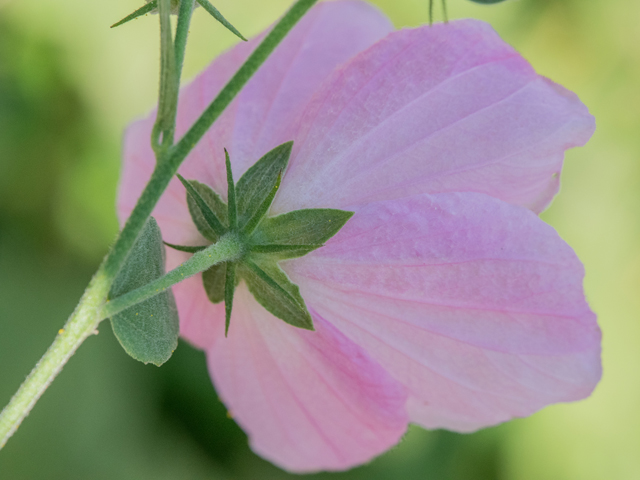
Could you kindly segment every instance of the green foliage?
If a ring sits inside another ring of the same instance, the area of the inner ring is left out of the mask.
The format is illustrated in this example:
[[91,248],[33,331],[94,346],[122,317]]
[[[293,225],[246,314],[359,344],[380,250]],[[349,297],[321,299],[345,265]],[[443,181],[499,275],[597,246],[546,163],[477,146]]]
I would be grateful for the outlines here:
[[281,183],[282,173],[279,173],[274,184],[269,192],[267,196],[248,219],[242,230],[243,234],[250,235],[266,215],[276,195]]
[[196,253],[203,250],[207,248],[207,246],[185,246],[177,245],[166,242],[164,242],[165,245],[173,249],[184,252],[189,253]]
[[[210,15],[231,32],[243,41],[248,41],[208,0],[197,0],[197,3],[205,9]],[[151,13],[157,13],[158,0],[151,0],[143,6],[110,27],[111,28],[117,27],[146,14]],[[172,0],[171,5],[171,10],[173,14],[178,13],[179,7],[178,0]]]
[[265,200],[270,196],[279,176],[286,170],[293,145],[293,142],[288,142],[273,149],[256,162],[238,181],[238,186],[235,188],[238,196],[238,211],[239,223],[241,227],[245,226],[249,220],[262,206]]
[[214,265],[207,270],[203,272],[202,277],[204,288],[209,299],[213,303],[219,303],[225,300],[225,291],[227,263],[223,263]]
[[110,26],[110,28],[114,28],[124,24],[140,16],[145,15],[157,9],[157,0],[152,0],[154,1],[148,3],[127,16],[121,20]]
[[[144,363],[152,363],[159,366],[168,360],[177,346],[179,331],[178,315],[172,291],[168,289],[153,297],[129,308],[110,318],[114,333],[125,350],[131,357]],[[151,282],[163,276],[165,259],[160,229],[154,219],[150,217],[121,271],[114,282],[108,298],[116,298]]]
[[202,6],[205,10],[227,29],[243,41],[247,41],[247,40],[223,15],[207,0],[197,0],[197,3]]
[[[129,252],[157,202],[181,164],[192,149],[265,61],[290,31],[304,15],[319,0],[298,0],[277,23],[187,132],[169,151],[159,166],[154,171],[139,202],[137,203],[100,268],[100,272],[110,278],[116,275],[126,260]],[[156,144],[157,139],[155,131],[151,143]]]
[[236,264],[231,262],[227,262],[226,267],[225,284],[224,289],[225,311],[225,337],[228,333],[232,309],[234,295],[236,284]]
[[238,223],[237,218],[237,208],[235,186],[228,152],[225,148],[225,162],[227,178],[227,182],[228,210],[228,220],[229,228],[233,231],[237,231],[237,227]]
[[[207,129],[224,110],[285,36],[317,0],[298,0],[288,12],[276,25],[182,139],[172,149],[175,126],[175,118],[180,71],[170,50],[174,47],[171,36],[170,7],[178,0],[158,0],[161,29],[161,67],[158,114],[151,136],[151,143],[156,153],[157,165],[145,189],[108,254],[104,259],[63,331],[33,370],[9,404],[0,414],[0,440],[3,444],[13,434],[39,397],[82,342],[95,330],[94,318],[98,321],[93,311],[101,302],[109,297],[109,289],[127,262],[149,220],[152,210],[182,162]],[[242,247],[236,235],[229,235],[204,251],[198,252],[188,261],[193,275],[216,263],[209,257],[218,256],[218,261],[235,261],[242,253]],[[115,299],[111,304],[120,303],[118,308],[103,306],[100,310],[107,318],[121,313],[131,305],[156,296],[157,285],[168,287],[176,283],[176,275],[188,275],[176,270]],[[183,27],[184,39],[188,31],[188,20]],[[176,36],[180,30],[180,17]],[[182,42],[175,42],[176,49]]]
[[273,190],[278,184],[278,178],[285,172],[294,142],[287,142],[275,148],[266,154],[247,170],[237,183],[237,208],[240,228],[245,227],[251,219],[255,219],[257,213],[264,210],[264,204],[271,196],[273,200]]
[[263,256],[252,256],[241,263],[239,268],[242,276],[245,280],[251,293],[264,308],[275,316],[296,327],[314,331],[312,319],[300,294],[298,286],[293,283],[273,259]]
[[178,177],[185,187],[188,193],[187,197],[188,207],[192,218],[198,230],[204,237],[215,243],[228,230],[222,222],[227,222],[227,207],[217,194],[209,187],[194,180],[189,181],[185,180],[182,176],[178,175]]
[[[214,265],[203,272],[203,285],[209,299],[213,303],[225,302],[226,324],[225,331],[228,332],[235,287],[242,278],[246,281],[250,291],[261,305],[275,316],[296,327],[313,330],[313,322],[297,286],[293,284],[277,263],[282,260],[302,256],[320,247],[343,227],[354,213],[331,209],[304,209],[272,217],[266,216],[278,190],[292,150],[293,142],[288,142],[273,149],[259,160],[234,184],[229,154],[225,149],[228,206],[224,204],[217,193],[209,187],[194,180],[188,181],[179,176],[187,191],[187,199],[193,222],[204,237],[215,243],[224,234],[234,235],[243,245],[243,252],[238,260]],[[171,247],[186,252],[198,252],[206,247],[183,246],[166,244]]]
[[302,256],[319,247],[336,234],[352,216],[353,212],[331,209],[303,209],[272,217],[266,218],[260,223],[259,228],[251,237],[252,251],[257,252],[278,254],[279,259],[292,258]]

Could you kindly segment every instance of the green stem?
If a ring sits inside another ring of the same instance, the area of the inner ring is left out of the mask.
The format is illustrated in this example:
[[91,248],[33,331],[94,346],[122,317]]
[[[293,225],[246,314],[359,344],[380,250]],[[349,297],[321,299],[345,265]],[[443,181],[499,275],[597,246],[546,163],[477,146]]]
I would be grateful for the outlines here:
[[160,22],[160,36],[161,56],[160,75],[159,98],[157,116],[152,133],[151,144],[159,160],[163,154],[173,143],[173,138],[175,127],[176,106],[178,91],[178,77],[176,69],[176,61],[173,43],[171,22],[170,18],[171,0],[158,0],[158,10]]
[[181,265],[153,282],[125,294],[107,302],[103,307],[98,318],[109,318],[132,306],[148,299],[158,294],[176,284],[219,263],[237,260],[243,253],[242,243],[235,234],[227,234],[216,243],[196,253]]
[[61,330],[53,343],[34,368],[7,405],[0,414],[0,449],[5,445],[38,400],[69,359],[88,336],[96,332],[100,319],[97,313],[109,290],[111,283],[99,269],[93,278],[75,310]]
[[165,162],[157,164],[145,188],[131,214],[127,220],[116,241],[108,255],[102,268],[107,277],[113,280],[119,272],[157,202],[161,194],[167,187],[174,173]]
[[208,129],[230,103],[275,48],[302,17],[319,0],[298,0],[262,42],[187,133],[166,155],[167,161],[158,162],[146,187],[110,251],[87,288],[74,313],[52,345],[29,375],[18,391],[0,415],[0,449],[5,444],[55,377],[84,340],[96,330],[100,319],[98,314],[118,273],[123,265],[152,211],[182,162]]
[[[178,18],[174,43],[175,51],[175,80],[177,83],[177,88],[175,89],[174,108],[174,113],[177,109],[179,87],[186,49],[186,45],[188,36],[191,19],[195,4],[195,0],[182,0],[181,3]],[[175,120],[175,112],[174,114],[174,122]],[[173,144],[173,139],[170,140]]]
[[189,153],[245,85],[289,32],[305,14],[318,0],[298,0],[275,26],[208,107],[172,150],[168,156],[167,160],[176,170]]
[[158,164],[105,262],[104,269],[108,278],[115,278],[157,202],[184,159],[247,82],[269,55],[302,17],[318,0],[298,0],[261,43],[186,134],[167,155],[167,160]]

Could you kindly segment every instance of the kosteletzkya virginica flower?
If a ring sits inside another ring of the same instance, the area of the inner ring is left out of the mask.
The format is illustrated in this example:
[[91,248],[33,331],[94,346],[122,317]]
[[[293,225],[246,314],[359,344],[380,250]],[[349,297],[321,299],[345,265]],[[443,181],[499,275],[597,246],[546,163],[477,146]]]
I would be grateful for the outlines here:
[[[243,279],[236,286],[228,338],[225,334],[225,304],[211,302],[198,275],[174,287],[183,337],[206,352],[212,379],[223,401],[249,436],[253,450],[292,472],[344,469],[365,462],[399,442],[409,423],[466,432],[532,413],[551,403],[579,400],[589,395],[600,378],[600,330],[583,294],[583,267],[570,247],[537,216],[557,193],[565,149],[585,144],[594,130],[594,120],[575,95],[535,73],[528,63],[483,22],[468,20],[393,32],[389,21],[372,7],[356,0],[319,3],[293,30],[182,164],[180,175],[208,186],[226,202],[227,188],[224,147],[229,152],[233,174],[237,180],[265,153],[292,140],[292,152],[268,216],[310,208],[355,212],[337,234],[309,254],[278,263],[305,301],[315,331],[296,328],[273,316],[252,295]],[[255,39],[222,55],[181,93],[177,123],[178,135],[188,128],[257,44]],[[149,141],[154,115],[131,126],[126,135],[118,208],[122,220],[129,214],[156,162]],[[183,245],[207,245],[190,216],[184,187],[176,177],[153,212],[166,242]],[[168,269],[185,260],[189,255],[168,249]]]

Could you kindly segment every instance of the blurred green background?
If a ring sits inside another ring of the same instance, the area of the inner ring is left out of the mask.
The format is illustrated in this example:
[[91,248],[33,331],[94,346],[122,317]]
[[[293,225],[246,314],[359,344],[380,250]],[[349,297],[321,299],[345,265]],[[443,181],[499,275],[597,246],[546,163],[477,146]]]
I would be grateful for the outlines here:
[[[586,293],[604,331],[604,378],[591,398],[578,403],[552,406],[531,417],[469,435],[412,428],[403,443],[367,466],[346,473],[318,475],[314,478],[353,479],[524,479],[565,480],[640,479],[640,110],[640,2],[629,0],[522,0],[484,7],[461,0],[449,0],[450,17],[473,17],[489,20],[504,38],[518,48],[541,73],[577,92],[597,118],[598,130],[588,146],[568,153],[561,194],[543,215],[574,248],[587,267]],[[145,17],[113,31],[107,27],[139,6],[135,0],[84,1],[76,0],[0,0],[0,405],[4,405],[62,326],[117,231],[114,207],[122,130],[128,122],[148,112],[156,99],[158,59],[157,17]],[[164,368],[146,367],[126,357],[106,324],[79,351],[0,455],[0,476],[3,480],[146,479],[285,479],[291,476],[250,453],[243,433],[227,415],[210,383],[202,353],[183,343]],[[191,78],[216,55],[236,41],[200,9],[194,15],[184,77]],[[218,0],[216,4],[245,35],[254,35],[278,17],[291,2],[287,0]],[[427,0],[374,0],[399,27],[427,22]]]

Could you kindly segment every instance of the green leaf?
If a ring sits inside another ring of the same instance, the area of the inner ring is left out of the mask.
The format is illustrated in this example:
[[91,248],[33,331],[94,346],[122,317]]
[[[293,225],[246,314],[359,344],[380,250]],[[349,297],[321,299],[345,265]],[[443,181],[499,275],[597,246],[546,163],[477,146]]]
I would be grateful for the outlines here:
[[[263,219],[250,239],[250,243],[254,245],[252,251],[267,253],[270,248],[272,253],[278,253],[279,259],[292,258],[302,256],[319,247],[336,234],[352,216],[353,212],[344,211],[335,209],[303,209]],[[277,250],[278,245],[302,246],[298,249],[294,248]]]
[[266,154],[259,160],[241,177],[236,186],[237,208],[240,228],[244,228],[249,221],[263,205],[272,192],[274,185],[276,185],[279,176],[284,174],[291,154],[293,142],[288,142],[275,148]]
[[[160,366],[170,358],[178,343],[179,321],[173,292],[169,289],[153,297],[125,310],[111,318],[112,327],[115,335],[127,353],[135,359],[145,363],[151,363]],[[116,298],[137,288],[145,285],[163,276],[165,271],[164,249],[160,230],[155,220],[150,217],[129,255],[122,269],[116,278],[109,294],[109,299]]]
[[232,263],[227,263],[224,294],[225,298],[225,338],[228,334],[229,328],[233,303],[233,299],[235,290],[236,282],[236,264]]
[[242,40],[247,42],[247,40],[232,24],[228,22],[216,8],[207,0],[197,0],[198,5],[199,4],[210,14],[219,22],[230,31]]
[[157,0],[153,0],[153,1],[145,5],[111,26],[110,28],[114,28],[126,23],[140,16],[144,15],[157,9]]
[[221,263],[213,266],[203,272],[202,277],[204,288],[209,299],[214,304],[222,302],[225,298],[225,282],[227,263]]
[[220,198],[216,192],[206,185],[194,180],[187,181],[179,175],[177,175],[187,190],[187,201],[190,214],[195,225],[199,232],[206,238],[214,243],[226,232],[227,216],[227,206]]
[[275,316],[296,327],[314,331],[312,318],[300,293],[298,286],[293,283],[275,261],[263,256],[253,255],[238,265],[238,272],[245,280],[251,293],[264,308]]

